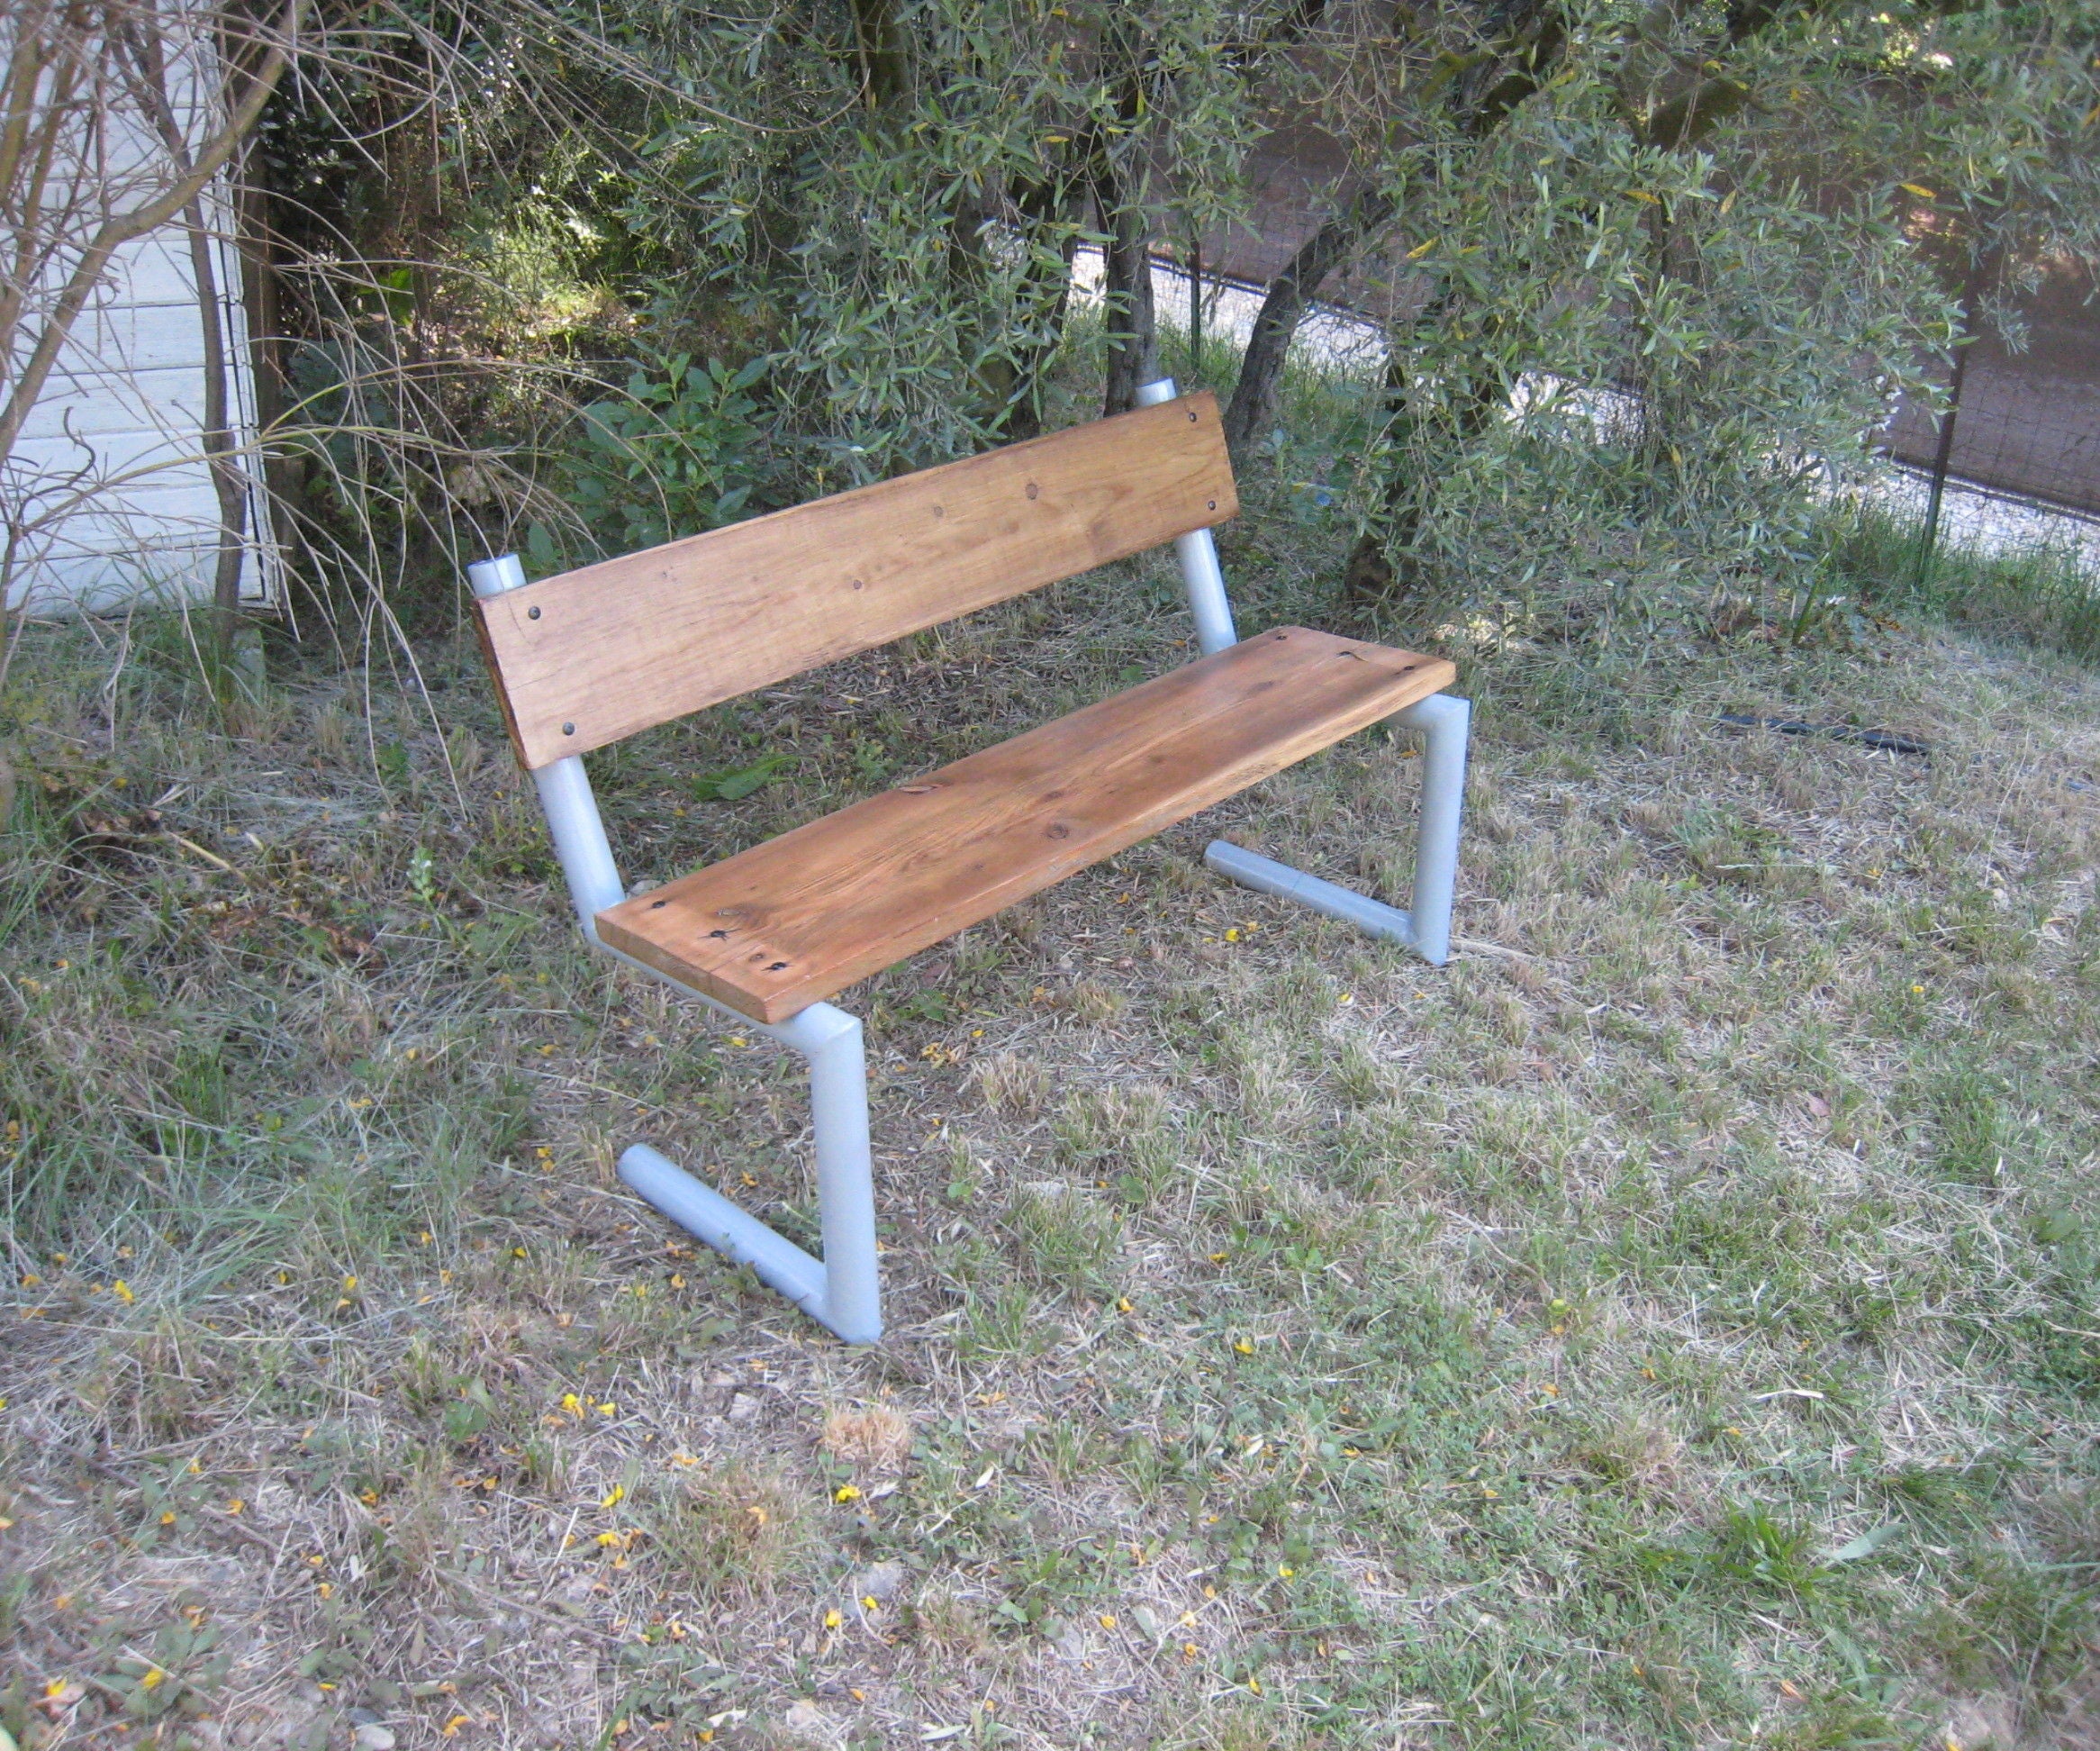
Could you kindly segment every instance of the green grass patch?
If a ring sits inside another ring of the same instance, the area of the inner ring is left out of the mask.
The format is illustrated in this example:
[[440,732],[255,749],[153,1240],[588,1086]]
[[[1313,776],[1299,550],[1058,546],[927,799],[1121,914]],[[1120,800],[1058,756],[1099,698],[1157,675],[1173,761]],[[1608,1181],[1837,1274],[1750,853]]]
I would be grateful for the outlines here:
[[[647,1138],[796,1234],[814,1215],[794,1063],[584,954],[470,649],[428,643],[429,699],[401,703],[286,657],[229,707],[171,659],[111,670],[77,631],[32,631],[7,707],[17,784],[0,860],[0,1148],[11,1268],[0,1359],[0,1721],[28,1748],[125,1729],[130,1743],[343,1743],[363,1725],[421,1744],[925,1744],[1236,1746],[1911,1746],[1995,1721],[2039,1743],[2087,1730],[2100,1389],[2090,1041],[2100,1030],[2100,918],[2092,903],[2100,688],[2054,656],[1981,645],[1929,622],[1797,644],[1715,627],[1636,657],[1476,635],[1426,606],[1405,635],[1457,653],[1480,708],[1456,962],[1444,972],[1208,876],[1199,851],[1217,830],[1403,900],[1417,765],[1403,739],[1363,737],[868,983],[846,1000],[869,1020],[892,1338],[850,1352],[626,1196],[611,1172],[619,1147]],[[629,876],[670,876],[1186,655],[1168,567],[1147,560],[952,626],[632,741],[597,764]],[[1244,553],[1243,627],[1339,612],[1311,565],[1265,568]],[[1888,727],[1932,744],[1929,758],[1728,728],[1724,712]],[[2077,647],[2061,607],[1980,622]]]

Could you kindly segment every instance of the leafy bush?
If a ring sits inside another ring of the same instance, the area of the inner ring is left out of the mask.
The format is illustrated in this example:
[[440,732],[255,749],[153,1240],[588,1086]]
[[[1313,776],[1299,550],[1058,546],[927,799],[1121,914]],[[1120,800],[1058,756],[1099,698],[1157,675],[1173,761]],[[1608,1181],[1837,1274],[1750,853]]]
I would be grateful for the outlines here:
[[556,458],[555,471],[572,526],[536,521],[527,534],[530,565],[541,575],[584,558],[625,553],[714,529],[737,519],[765,474],[765,452],[755,389],[771,362],[763,355],[734,368],[715,358],[697,363],[690,354],[654,355],[635,369],[624,395],[585,405],[576,420],[573,445]]

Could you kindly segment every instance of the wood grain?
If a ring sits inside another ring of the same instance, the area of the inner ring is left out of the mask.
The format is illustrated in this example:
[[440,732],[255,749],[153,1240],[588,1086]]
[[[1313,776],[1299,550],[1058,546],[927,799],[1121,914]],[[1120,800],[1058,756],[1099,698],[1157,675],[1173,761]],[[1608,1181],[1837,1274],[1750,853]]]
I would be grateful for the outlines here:
[[777,1021],[1451,684],[1451,663],[1301,628],[1282,628],[1197,661],[602,912],[596,921],[605,942],[760,1021]]
[[521,762],[538,767],[1230,518],[1238,508],[1215,398],[1204,393],[1028,441],[565,574],[477,603],[484,641]]

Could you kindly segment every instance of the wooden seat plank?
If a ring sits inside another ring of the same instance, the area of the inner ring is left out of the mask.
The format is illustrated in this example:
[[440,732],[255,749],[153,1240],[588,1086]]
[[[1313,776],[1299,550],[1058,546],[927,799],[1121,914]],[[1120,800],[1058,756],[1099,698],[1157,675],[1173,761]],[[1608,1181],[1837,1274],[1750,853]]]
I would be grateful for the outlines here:
[[1290,626],[1244,641],[598,913],[598,931],[605,943],[758,1021],[778,1021],[1452,684],[1451,662]]

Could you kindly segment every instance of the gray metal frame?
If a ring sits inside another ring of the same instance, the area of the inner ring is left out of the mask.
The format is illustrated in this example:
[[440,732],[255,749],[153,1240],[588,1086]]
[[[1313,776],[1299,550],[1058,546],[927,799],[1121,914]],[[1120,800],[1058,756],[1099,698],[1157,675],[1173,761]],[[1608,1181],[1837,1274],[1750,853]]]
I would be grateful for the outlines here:
[[[1389,721],[1422,734],[1425,743],[1422,800],[1411,911],[1405,912],[1225,841],[1214,840],[1205,849],[1206,866],[1239,884],[1306,906],[1378,937],[1400,942],[1436,966],[1448,961],[1470,721],[1470,701],[1438,693],[1396,714]],[[1238,641],[1211,531],[1206,528],[1177,539],[1176,548],[1200,649],[1208,656]],[[1176,398],[1177,387],[1171,377],[1143,386],[1136,395],[1139,404],[1151,405]]]
[[[593,948],[743,1026],[801,1052],[809,1068],[823,1258],[817,1259],[656,1150],[638,1143],[619,1157],[619,1175],[639,1196],[686,1230],[738,1262],[849,1344],[874,1343],[883,1332],[863,1031],[858,1019],[826,1002],[812,1004],[779,1024],[760,1023],[600,940],[596,914],[627,897],[582,759],[572,756],[532,774],[582,932]],[[1206,865],[1237,883],[1292,900],[1380,937],[1399,941],[1439,966],[1447,959],[1470,707],[1464,700],[1437,694],[1391,720],[1426,737],[1422,812],[1412,910],[1406,912],[1220,840],[1207,847]],[[1200,649],[1209,655],[1238,641],[1213,539],[1208,528],[1178,538],[1175,544]],[[468,577],[476,596],[496,595],[529,581],[515,555],[470,564]],[[1139,390],[1143,405],[1174,399],[1176,386],[1166,378]]]
[[[864,1041],[859,1019],[827,1003],[814,1003],[781,1024],[760,1023],[602,941],[595,928],[596,914],[627,898],[582,758],[571,756],[532,774],[582,932],[597,950],[661,982],[735,1022],[778,1040],[801,1053],[809,1066],[823,1258],[819,1260],[647,1145],[634,1145],[619,1157],[619,1174],[630,1188],[672,1220],[739,1263],[848,1343],[873,1343],[882,1332]],[[519,559],[513,555],[472,564],[467,574],[477,596],[493,595],[528,582]]]

